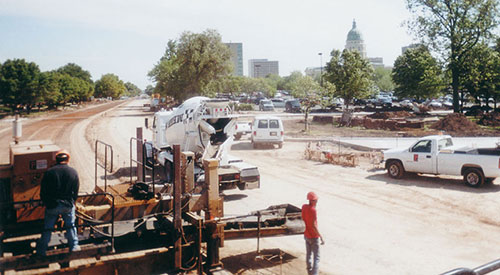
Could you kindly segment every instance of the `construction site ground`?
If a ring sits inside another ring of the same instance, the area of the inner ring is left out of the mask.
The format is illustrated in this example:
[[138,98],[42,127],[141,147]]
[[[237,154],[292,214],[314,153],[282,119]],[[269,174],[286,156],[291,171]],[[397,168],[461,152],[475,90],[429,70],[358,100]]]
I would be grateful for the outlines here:
[[[247,136],[232,145],[231,154],[259,167],[262,188],[253,190],[232,190],[224,192],[224,211],[226,216],[247,214],[252,211],[266,208],[271,205],[289,203],[299,207],[306,202],[306,192],[313,191],[319,195],[318,211],[319,229],[326,242],[321,248],[320,274],[437,274],[459,267],[474,267],[499,258],[500,236],[500,217],[497,212],[500,207],[500,180],[477,189],[466,187],[460,177],[424,175],[411,175],[400,180],[389,178],[377,164],[366,160],[356,167],[346,167],[305,159],[304,153],[310,141],[315,147],[320,139],[324,148],[346,152],[360,152],[344,144],[322,141],[339,137],[348,138],[402,136],[401,131],[365,130],[360,127],[337,127],[331,124],[315,124],[309,133],[302,132],[303,116],[283,116],[286,139],[282,149],[270,147],[254,150]],[[94,186],[94,155],[93,144],[98,139],[113,146],[115,162],[115,179],[110,179],[109,184],[127,181],[128,175],[130,138],[135,136],[136,127],[143,127],[145,118],[151,119],[152,113],[142,111],[143,101],[133,100],[117,105],[106,111],[89,115],[76,121],[57,136],[45,136],[42,132],[53,132],[49,126],[29,135],[29,139],[52,138],[63,147],[69,147],[72,157],[71,163],[78,171],[82,180],[82,191],[91,191]],[[257,254],[257,239],[226,241],[220,252],[224,268],[221,274],[306,274],[304,239],[301,235],[261,238]],[[10,123],[2,120],[0,132],[2,143],[1,163],[8,163],[7,143],[11,140]],[[63,120],[52,119],[55,128]],[[151,139],[150,133],[144,129],[145,139]]]

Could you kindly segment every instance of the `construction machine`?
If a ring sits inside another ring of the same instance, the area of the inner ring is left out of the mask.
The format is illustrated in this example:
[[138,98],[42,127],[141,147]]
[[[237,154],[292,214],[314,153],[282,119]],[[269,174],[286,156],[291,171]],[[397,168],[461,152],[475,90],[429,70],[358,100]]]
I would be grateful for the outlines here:
[[194,97],[187,100],[178,107],[171,110],[162,110],[154,114],[153,122],[151,128],[153,135],[150,151],[151,163],[157,163],[164,167],[166,180],[170,182],[172,178],[172,166],[173,162],[172,145],[178,143],[181,147],[181,151],[189,151],[194,152],[196,181],[203,182],[203,172],[202,159],[214,158],[219,161],[218,172],[219,176],[220,190],[239,188],[239,190],[260,188],[260,175],[257,167],[244,162],[240,159],[233,157],[228,153],[233,142],[233,137],[235,133],[237,115],[234,115],[228,101],[223,99],[212,99],[205,97]]
[[[10,163],[0,166],[0,273],[30,269],[35,269],[45,273],[74,274],[146,274],[197,270],[200,275],[222,267],[218,250],[224,246],[224,240],[239,238],[249,238],[303,233],[304,228],[299,208],[289,204],[273,206],[241,216],[224,217],[223,198],[219,196],[219,159],[207,158],[202,160],[205,178],[201,186],[195,185],[195,153],[181,150],[180,144],[171,145],[173,173],[172,183],[164,183],[159,188],[149,172],[137,173],[148,166],[148,146],[139,136],[139,130],[137,138],[131,138],[131,143],[137,144],[137,155],[131,154],[131,173],[136,171],[129,182],[112,185],[107,184],[107,173],[113,171],[112,146],[101,141],[95,143],[95,164],[96,174],[94,191],[88,194],[80,193],[76,202],[77,230],[81,250],[70,252],[64,234],[64,224],[60,220],[55,227],[46,257],[36,256],[35,245],[43,228],[44,206],[40,199],[39,191],[43,173],[55,163],[55,154],[61,149],[50,141],[27,141],[10,144]],[[139,196],[137,190],[146,190],[146,196]],[[98,177],[98,171],[105,174]]]

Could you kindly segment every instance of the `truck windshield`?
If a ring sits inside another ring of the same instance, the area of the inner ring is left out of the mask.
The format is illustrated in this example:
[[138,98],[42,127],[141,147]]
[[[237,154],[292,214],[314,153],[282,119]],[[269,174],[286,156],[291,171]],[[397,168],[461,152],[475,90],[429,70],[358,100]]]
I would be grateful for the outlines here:
[[431,140],[424,140],[420,141],[412,147],[412,152],[418,152],[429,153],[431,152],[431,148],[432,142]]

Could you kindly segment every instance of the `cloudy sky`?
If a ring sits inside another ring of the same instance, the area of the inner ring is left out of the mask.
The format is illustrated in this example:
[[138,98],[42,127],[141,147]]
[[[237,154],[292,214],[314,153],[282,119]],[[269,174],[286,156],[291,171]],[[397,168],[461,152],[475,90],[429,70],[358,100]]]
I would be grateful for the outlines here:
[[405,5],[405,0],[266,0],[175,0],[43,0],[0,0],[0,62],[18,57],[37,63],[43,71],[55,69],[69,63],[75,63],[91,72],[94,81],[107,73],[114,73],[126,82],[130,81],[143,89],[151,82],[146,75],[163,55],[168,39],[178,39],[182,31],[201,32],[209,28],[217,30],[221,35],[224,42],[243,42],[244,73],[248,74],[248,59],[265,59],[279,61],[280,75],[285,76],[296,70],[303,72],[306,67],[319,67],[321,62],[319,52],[323,53],[322,62],[323,66],[333,49],[343,49],[354,18],[362,33],[369,57],[383,57],[385,65],[390,67],[401,52],[401,47],[414,42],[402,23],[410,17]]

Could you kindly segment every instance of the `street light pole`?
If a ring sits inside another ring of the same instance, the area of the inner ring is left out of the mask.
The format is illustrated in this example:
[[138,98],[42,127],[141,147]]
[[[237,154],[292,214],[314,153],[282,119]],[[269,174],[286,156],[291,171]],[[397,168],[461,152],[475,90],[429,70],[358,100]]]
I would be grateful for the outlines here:
[[323,79],[322,81],[323,75],[322,59],[322,54],[321,52],[317,54],[320,56],[320,86],[323,87]]

